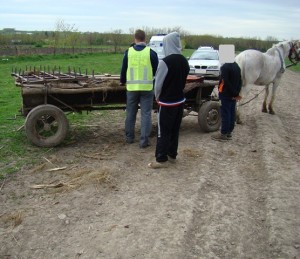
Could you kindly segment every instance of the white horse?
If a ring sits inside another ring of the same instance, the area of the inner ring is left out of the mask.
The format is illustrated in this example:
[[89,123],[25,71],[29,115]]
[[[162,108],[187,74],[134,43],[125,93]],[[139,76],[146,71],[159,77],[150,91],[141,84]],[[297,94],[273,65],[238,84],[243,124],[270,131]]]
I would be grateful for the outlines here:
[[[268,112],[268,110],[270,114],[275,114],[273,107],[273,103],[275,99],[276,90],[280,82],[280,80],[286,68],[284,59],[288,56],[291,57],[297,49],[299,45],[299,41],[284,41],[274,45],[273,47],[267,50],[267,52],[263,53],[259,51],[250,49],[242,52],[236,56],[235,60],[239,66],[241,70],[241,74],[243,83],[240,94],[244,100],[249,90],[249,85],[252,84],[265,86],[265,95],[263,104],[262,108],[262,112]],[[269,103],[267,107],[267,100],[269,93],[269,86],[273,83],[272,91],[272,95]],[[240,108],[237,111],[237,123],[241,123],[241,119]],[[243,103],[237,105],[238,109]]]

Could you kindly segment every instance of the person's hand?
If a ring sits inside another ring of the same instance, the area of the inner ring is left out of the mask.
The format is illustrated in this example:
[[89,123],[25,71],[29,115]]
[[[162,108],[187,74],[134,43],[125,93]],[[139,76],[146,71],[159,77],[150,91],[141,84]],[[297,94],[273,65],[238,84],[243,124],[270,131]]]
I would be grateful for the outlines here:
[[232,98],[235,99],[233,100],[239,101],[243,98],[241,96],[237,96]]

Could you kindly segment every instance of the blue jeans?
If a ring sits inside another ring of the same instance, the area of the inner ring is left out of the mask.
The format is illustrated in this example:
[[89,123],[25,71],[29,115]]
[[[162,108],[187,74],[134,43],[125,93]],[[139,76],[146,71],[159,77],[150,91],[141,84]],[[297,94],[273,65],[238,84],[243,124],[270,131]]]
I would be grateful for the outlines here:
[[219,97],[221,101],[221,117],[222,121],[221,126],[221,134],[222,134],[226,135],[231,133],[233,130],[235,126],[236,106],[236,100],[234,100],[229,97],[219,95]]
[[135,138],[135,131],[136,117],[140,103],[141,115],[141,128],[140,145],[145,146],[149,144],[149,137],[151,132],[152,126],[152,120],[151,116],[153,105],[153,101],[154,95],[153,91],[127,91],[126,117],[125,123],[125,127],[126,141],[131,144]]

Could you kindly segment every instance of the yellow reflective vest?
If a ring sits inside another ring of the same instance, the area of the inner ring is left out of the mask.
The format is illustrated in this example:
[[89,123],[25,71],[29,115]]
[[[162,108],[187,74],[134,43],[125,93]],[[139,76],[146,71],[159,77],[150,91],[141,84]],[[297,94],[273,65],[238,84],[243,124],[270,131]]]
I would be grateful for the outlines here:
[[145,47],[142,51],[137,51],[131,46],[128,51],[128,66],[126,75],[127,79],[126,85],[128,91],[151,91],[153,88],[153,75],[151,62],[150,55],[150,47]]

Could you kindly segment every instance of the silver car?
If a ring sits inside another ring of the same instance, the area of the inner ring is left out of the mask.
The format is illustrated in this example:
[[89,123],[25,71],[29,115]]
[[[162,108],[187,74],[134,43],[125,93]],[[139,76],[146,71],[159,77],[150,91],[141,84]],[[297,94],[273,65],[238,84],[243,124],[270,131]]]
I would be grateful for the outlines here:
[[218,50],[206,48],[198,48],[192,55],[189,59],[188,61],[190,68],[190,74],[203,76],[206,78],[218,78],[220,74],[220,67],[221,65],[219,59],[219,55]]

